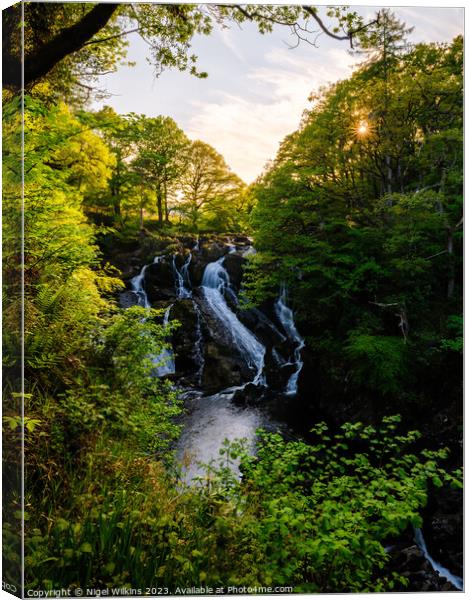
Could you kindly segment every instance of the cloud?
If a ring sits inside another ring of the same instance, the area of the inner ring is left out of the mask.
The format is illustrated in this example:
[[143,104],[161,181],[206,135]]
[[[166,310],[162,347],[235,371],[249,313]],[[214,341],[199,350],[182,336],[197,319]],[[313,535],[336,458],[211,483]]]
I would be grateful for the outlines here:
[[246,62],[245,56],[240,47],[240,44],[235,41],[233,37],[233,33],[231,29],[225,27],[218,30],[217,32],[222,42],[233,54],[239,61],[243,63]]
[[274,49],[265,54],[261,65],[249,67],[242,85],[250,88],[250,94],[230,94],[219,90],[216,94],[216,100],[204,103],[200,101],[192,102],[195,109],[187,130],[190,137],[204,140],[221,152],[232,169],[246,181],[251,182],[260,174],[267,161],[275,157],[279,144],[285,136],[298,127],[303,111],[307,106],[310,93],[321,86],[347,76],[351,71],[352,58],[345,52],[337,49],[326,50],[313,57],[314,51],[307,57],[293,51]]

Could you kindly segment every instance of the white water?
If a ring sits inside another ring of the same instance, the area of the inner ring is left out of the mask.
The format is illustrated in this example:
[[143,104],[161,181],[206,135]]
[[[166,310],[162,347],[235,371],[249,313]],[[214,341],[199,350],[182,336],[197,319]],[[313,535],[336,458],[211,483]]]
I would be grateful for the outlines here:
[[130,281],[132,287],[132,291],[136,294],[139,307],[150,308],[147,295],[144,286],[145,272],[148,266],[149,265],[144,265],[139,274],[132,278]]
[[416,543],[423,553],[425,557],[430,563],[434,570],[437,571],[440,576],[445,578],[451,583],[459,590],[463,590],[463,579],[453,574],[446,568],[432,558],[429,553],[421,529],[415,527],[414,531]]
[[[165,347],[159,355],[151,358],[152,362],[155,366],[155,376],[160,377],[175,373],[175,364],[173,350]],[[144,286],[145,276],[145,272],[149,265],[144,265],[138,275],[130,280],[133,292],[137,295],[138,305],[147,309],[151,308]],[[169,321],[169,316],[172,305],[170,305],[166,310],[164,314],[163,325],[167,325]],[[154,258],[153,263],[158,263],[162,261],[164,257],[162,256],[158,256]]]
[[194,356],[196,363],[198,367],[197,376],[197,381],[199,385],[201,385],[205,362],[204,355],[204,351],[203,338],[201,324],[201,315],[200,310],[196,302],[193,299],[193,305],[196,315],[196,341],[194,349]]
[[[220,458],[219,450],[226,438],[231,441],[246,438],[249,449],[254,449],[256,430],[263,425],[263,420],[259,412],[255,408],[243,409],[232,404],[233,388],[208,397],[198,397],[191,399],[189,413],[185,421],[185,426],[178,444],[177,453],[179,461],[183,463],[183,479],[188,485],[197,477],[203,477],[207,474],[204,465],[213,463],[216,467]],[[236,463],[230,466],[236,474],[241,477]]]
[[[248,449],[254,449],[257,428],[268,424],[257,409],[252,407],[243,408],[233,404],[232,400],[235,392],[244,388],[250,381],[240,386],[234,386],[211,396],[196,395],[189,403],[189,413],[185,421],[185,426],[178,445],[178,457],[183,465],[183,480],[189,484],[194,483],[194,479],[208,475],[203,465],[213,464],[217,467],[220,457],[219,450],[226,439],[231,441],[243,438],[247,440]],[[227,303],[224,294],[234,294],[230,286],[230,276],[223,266],[224,256],[205,267],[201,286],[202,292],[211,311],[227,332],[234,347],[244,358],[248,366],[255,374],[252,382],[256,385],[264,385],[263,371],[264,367],[265,347],[256,338],[238,319]],[[240,477],[238,463],[229,465],[235,474]],[[198,324],[198,339],[202,341],[199,322]],[[230,246],[230,252],[236,251],[236,247]],[[200,377],[202,375],[203,363],[201,363]],[[202,346],[200,356],[203,361]]]
[[192,298],[192,293],[189,278],[188,268],[191,262],[192,256],[190,252],[187,258],[180,271],[178,269],[176,265],[176,255],[173,255],[172,263],[175,280],[175,289],[177,298]]
[[[286,388],[286,395],[294,395],[297,393],[298,379],[303,366],[303,362],[301,356],[301,350],[305,347],[305,342],[298,332],[295,325],[293,311],[287,306],[286,291],[285,286],[282,286],[279,297],[275,304],[275,311],[289,338],[297,344],[294,351],[294,364],[296,365],[296,369],[289,379]],[[286,365],[291,363],[287,362]]]
[[229,289],[230,283],[230,279],[226,270],[222,265],[225,257],[221,257],[220,259],[207,265],[203,275],[202,284],[202,290],[206,300],[213,313],[231,335],[232,343],[245,359],[249,368],[254,370],[256,374],[252,382],[253,384],[262,384],[264,364],[265,348],[256,338],[239,320],[235,314],[229,307],[224,297],[224,292]]
[[[172,348],[164,348],[157,357],[152,358],[152,361],[155,366],[155,375],[158,377],[162,377],[171,374],[175,374],[175,363],[174,354]],[[164,326],[168,325],[170,312],[173,305],[172,303],[165,311],[163,321]]]

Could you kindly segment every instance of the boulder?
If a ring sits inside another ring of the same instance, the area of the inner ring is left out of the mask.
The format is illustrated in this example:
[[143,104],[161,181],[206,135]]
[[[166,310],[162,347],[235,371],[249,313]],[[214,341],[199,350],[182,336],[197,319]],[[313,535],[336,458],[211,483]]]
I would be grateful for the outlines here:
[[277,327],[269,317],[261,310],[257,308],[253,308],[246,310],[240,310],[237,314],[238,318],[242,321],[244,325],[254,332],[258,339],[267,347],[281,346],[289,342],[283,330]]
[[387,571],[391,572],[395,572],[407,578],[409,584],[400,586],[393,591],[419,592],[438,591],[454,591],[456,588],[444,578],[439,576],[421,550],[416,544],[410,544],[403,543],[397,544],[390,549],[390,560],[387,566]]
[[252,383],[249,383],[241,389],[235,391],[232,401],[235,404],[242,406],[256,405],[261,404],[265,394],[265,388],[262,386],[256,385]]
[[134,292],[130,290],[123,291],[119,295],[119,307],[126,309],[138,305],[138,297]]
[[240,254],[234,253],[230,253],[225,256],[224,265],[229,275],[231,283],[234,289],[238,292],[240,288],[243,276],[243,266],[246,261]]
[[202,375],[202,385],[205,390],[211,393],[232,386],[241,384],[253,378],[255,374],[248,366],[243,356],[234,349],[230,333],[220,320],[214,316],[205,299],[204,294],[196,292],[194,298],[200,311],[201,319],[201,329],[204,339],[204,367]]
[[171,319],[179,321],[181,325],[174,332],[172,338],[175,355],[175,366],[178,376],[184,377],[186,382],[197,382],[197,380],[202,360],[199,336],[198,317],[197,307],[192,299],[180,299],[175,302],[171,311]]
[[161,300],[171,300],[176,298],[175,281],[171,257],[166,257],[158,262],[151,264],[146,268],[144,285],[150,303],[152,304]]

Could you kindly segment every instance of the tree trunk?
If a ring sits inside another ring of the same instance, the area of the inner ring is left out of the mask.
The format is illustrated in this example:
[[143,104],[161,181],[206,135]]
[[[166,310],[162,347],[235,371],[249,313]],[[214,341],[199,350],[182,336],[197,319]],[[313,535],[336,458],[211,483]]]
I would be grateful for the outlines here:
[[158,187],[156,192],[157,206],[158,220],[159,224],[163,224],[163,204],[162,193],[160,187]]
[[392,193],[392,183],[393,175],[391,165],[391,160],[390,155],[386,155],[387,175],[387,193],[390,194]]
[[168,224],[169,220],[169,216],[168,201],[168,196],[167,183],[165,179],[164,184],[164,204],[165,216],[165,220]]
[[[26,88],[32,83],[48,74],[58,62],[67,56],[81,49],[84,44],[88,41],[106,25],[119,6],[118,4],[98,3],[79,21],[71,26],[62,30],[59,34],[30,55],[25,56],[24,73],[24,87]],[[21,57],[5,52],[3,58],[4,70],[4,75],[3,82],[4,86],[17,91],[21,88]]]
[[111,188],[111,194],[114,213],[115,217],[119,217],[121,216],[120,195],[120,191],[117,185],[112,185]]

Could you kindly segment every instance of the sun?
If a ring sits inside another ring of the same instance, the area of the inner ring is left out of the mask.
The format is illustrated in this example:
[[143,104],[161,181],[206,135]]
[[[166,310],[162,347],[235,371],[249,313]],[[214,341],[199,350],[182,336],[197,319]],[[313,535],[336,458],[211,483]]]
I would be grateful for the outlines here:
[[355,129],[356,133],[359,137],[363,137],[367,136],[370,132],[370,127],[368,122],[364,120],[361,120],[357,125]]

